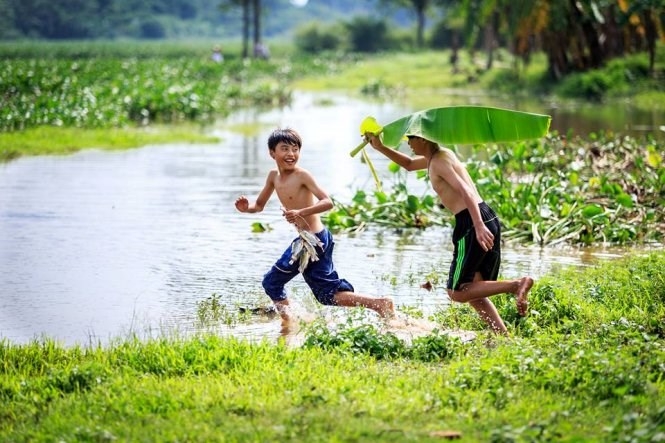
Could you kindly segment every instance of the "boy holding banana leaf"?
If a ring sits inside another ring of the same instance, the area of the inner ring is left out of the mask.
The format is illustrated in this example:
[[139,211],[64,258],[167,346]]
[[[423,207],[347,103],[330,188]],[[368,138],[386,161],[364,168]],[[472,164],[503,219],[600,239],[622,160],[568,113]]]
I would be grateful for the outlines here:
[[389,318],[394,317],[394,307],[391,299],[369,296],[355,293],[352,284],[338,276],[332,258],[334,244],[332,234],[323,225],[320,214],[331,209],[333,204],[329,196],[317,183],[311,173],[297,165],[299,159],[302,143],[300,135],[292,128],[275,129],[268,138],[269,155],[276,161],[276,168],[269,172],[264,186],[253,204],[244,196],[238,197],[234,204],[237,210],[244,213],[252,213],[261,212],[274,190],[283,208],[283,215],[288,222],[294,224],[299,234],[272,267],[264,276],[262,283],[266,293],[274,303],[286,327],[291,319],[289,313],[289,303],[284,289],[285,285],[300,272],[317,300],[324,305],[352,307],[360,306],[374,310],[382,317]]
[[521,316],[525,316],[528,308],[528,293],[534,283],[531,277],[523,277],[515,280],[497,281],[501,257],[500,244],[500,223],[495,213],[482,199],[465,167],[453,152],[423,137],[407,133],[408,143],[415,155],[411,157],[394,149],[386,147],[379,136],[369,132],[364,135],[372,147],[408,171],[427,169],[433,189],[439,197],[443,205],[455,214],[456,223],[453,234],[454,252],[447,285],[448,294],[452,301],[469,303],[486,323],[497,333],[506,334],[508,330],[489,297],[497,294],[510,293],[515,294],[518,312]]

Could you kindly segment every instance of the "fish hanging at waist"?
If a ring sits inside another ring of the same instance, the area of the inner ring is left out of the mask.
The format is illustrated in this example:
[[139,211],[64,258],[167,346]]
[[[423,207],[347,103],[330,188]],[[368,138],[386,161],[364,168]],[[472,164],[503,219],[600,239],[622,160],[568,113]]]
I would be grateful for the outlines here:
[[314,262],[319,260],[317,251],[316,250],[317,247],[323,249],[323,243],[320,239],[310,232],[306,230],[299,230],[299,236],[292,242],[291,249],[292,254],[289,263],[292,264],[297,261],[299,266],[299,272],[301,273],[306,269],[310,262]]

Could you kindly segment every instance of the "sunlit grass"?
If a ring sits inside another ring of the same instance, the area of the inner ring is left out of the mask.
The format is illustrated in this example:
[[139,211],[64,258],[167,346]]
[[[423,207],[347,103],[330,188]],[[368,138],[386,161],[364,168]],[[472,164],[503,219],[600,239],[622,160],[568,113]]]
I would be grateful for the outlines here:
[[362,87],[374,82],[379,82],[390,88],[402,88],[422,90],[450,88],[464,81],[465,72],[453,73],[449,61],[449,51],[425,51],[416,53],[390,53],[359,56],[358,61],[345,67],[341,72],[326,76],[320,75],[300,79],[294,82],[295,88],[314,90],[344,90],[359,91]]
[[[477,327],[478,339],[465,343],[435,332],[406,342],[382,332],[360,318],[332,329],[318,323],[313,324],[302,347],[291,347],[282,342],[252,342],[206,334],[143,340],[130,337],[105,346],[63,347],[47,339],[18,346],[0,340],[0,440],[5,441],[375,441],[380,442],[439,441],[441,431],[458,431],[466,441],[659,441],[665,421],[664,336],[665,312],[665,255],[662,251],[600,263],[580,270],[572,268],[546,276],[536,282],[531,299],[531,313],[525,320],[514,312],[515,301],[509,295],[496,297],[497,307],[508,324],[512,337],[495,337]],[[439,314],[437,321],[443,328],[478,326],[478,316],[469,309],[453,309],[451,315]]]
[[[547,59],[543,53],[534,53],[526,64],[502,49],[495,53],[491,70],[486,70],[487,55],[480,51],[471,54],[465,49],[459,51],[458,69],[454,70],[450,62],[450,50],[428,50],[417,52],[392,52],[359,56],[355,62],[344,64],[340,69],[325,75],[307,76],[293,82],[296,88],[310,90],[338,90],[396,102],[403,101],[418,109],[456,104],[466,95],[484,96],[483,101],[484,105],[491,105],[491,97],[498,94],[534,99],[540,96],[556,96],[559,101],[569,100],[573,97],[584,99],[584,91],[573,91],[567,100],[559,92],[561,83],[547,77]],[[609,84],[602,91],[607,97],[633,99],[636,106],[642,109],[661,109],[664,102],[658,77],[663,75],[663,57],[660,55],[656,64],[656,78],[618,85]],[[642,63],[646,58],[644,52],[624,58],[613,60],[606,69],[599,69],[597,75],[603,76],[624,65],[626,72],[631,65]],[[658,45],[658,55],[665,54],[665,45]]]
[[166,125],[147,128],[126,128],[84,129],[69,127],[62,127],[42,126],[14,132],[0,132],[0,161],[13,159],[20,156],[39,155],[57,155],[68,154],[86,148],[94,148],[110,150],[131,148],[154,144],[183,143],[214,143],[219,141],[218,137],[211,136],[195,125]]
[[[661,111],[665,110],[665,91],[648,91],[639,93],[634,97],[634,102],[638,108],[645,109],[643,110]],[[664,125],[665,125],[665,122],[659,122]]]

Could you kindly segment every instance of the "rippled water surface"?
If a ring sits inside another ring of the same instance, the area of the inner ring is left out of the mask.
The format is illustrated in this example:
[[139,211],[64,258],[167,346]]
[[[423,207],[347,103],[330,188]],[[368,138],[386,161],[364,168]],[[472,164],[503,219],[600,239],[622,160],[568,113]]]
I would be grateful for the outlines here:
[[[302,96],[290,108],[259,114],[249,112],[232,117],[228,123],[260,122],[263,129],[254,137],[246,137],[215,128],[222,140],[216,144],[151,146],[117,153],[89,150],[67,156],[45,156],[22,158],[0,166],[0,337],[19,343],[46,336],[67,344],[104,342],[134,333],[155,335],[196,329],[198,304],[216,293],[227,307],[267,305],[260,283],[262,275],[287,246],[296,232],[282,220],[275,195],[262,214],[239,214],[232,204],[240,193],[255,198],[273,164],[264,141],[275,126],[292,126],[305,138],[300,164],[313,172],[322,186],[337,199],[348,199],[357,188],[370,188],[374,185],[367,167],[347,153],[359,142],[358,123],[368,114],[387,122],[405,113],[403,109],[341,99],[328,106],[318,106],[312,97]],[[443,286],[451,254],[450,231],[432,228],[424,232],[406,233],[370,230],[354,236],[336,235],[335,261],[340,275],[353,283],[358,292],[391,295],[398,306],[412,306],[428,312],[448,302]],[[505,279],[529,273],[536,277],[560,266],[578,266],[619,253],[610,251],[547,250],[505,246],[502,272]],[[220,332],[256,339],[279,336],[278,319],[259,319],[233,327],[220,327]],[[314,306],[312,297],[299,277],[288,286],[293,301],[304,306]],[[441,281],[432,293],[419,287],[437,271]],[[274,229],[257,235],[251,232],[252,222],[264,222]],[[387,161],[373,154],[376,168],[383,173]]]

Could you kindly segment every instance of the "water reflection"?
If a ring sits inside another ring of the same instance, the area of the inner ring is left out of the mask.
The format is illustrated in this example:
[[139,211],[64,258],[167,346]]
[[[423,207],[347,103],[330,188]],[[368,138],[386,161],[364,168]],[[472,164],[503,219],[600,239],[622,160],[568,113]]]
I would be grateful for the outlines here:
[[[291,107],[257,114],[249,112],[237,114],[226,123],[258,122],[262,129],[250,138],[219,128],[214,129],[224,139],[218,144],[153,146],[122,152],[86,151],[63,157],[44,156],[18,159],[0,167],[0,336],[21,343],[43,335],[70,344],[108,341],[131,334],[152,335],[194,330],[197,326],[197,304],[216,293],[229,307],[265,305],[268,301],[260,285],[261,277],[296,233],[281,218],[277,199],[272,200],[262,214],[238,214],[232,205],[238,194],[257,195],[272,164],[264,141],[275,126],[294,126],[304,137],[301,165],[313,171],[322,186],[338,199],[349,199],[357,189],[374,186],[367,167],[347,153],[359,142],[358,123],[367,114],[386,122],[409,111],[398,106],[341,99],[322,107],[313,96],[299,96]],[[423,232],[402,233],[371,230],[352,236],[337,235],[335,255],[339,274],[353,283],[360,292],[391,295],[399,306],[413,306],[429,312],[448,302],[443,287],[451,254],[450,231],[434,229]],[[525,274],[540,276],[557,267],[579,266],[622,254],[622,250],[586,251],[505,246],[502,276],[511,278]],[[249,324],[217,326],[217,332],[257,339],[279,337],[279,319],[257,319]],[[290,296],[307,310],[320,309],[299,277],[290,284]],[[273,228],[264,234],[252,234],[250,225],[257,220]],[[385,157],[372,157],[382,178],[387,180]],[[423,282],[438,278],[431,293],[419,287]]]

